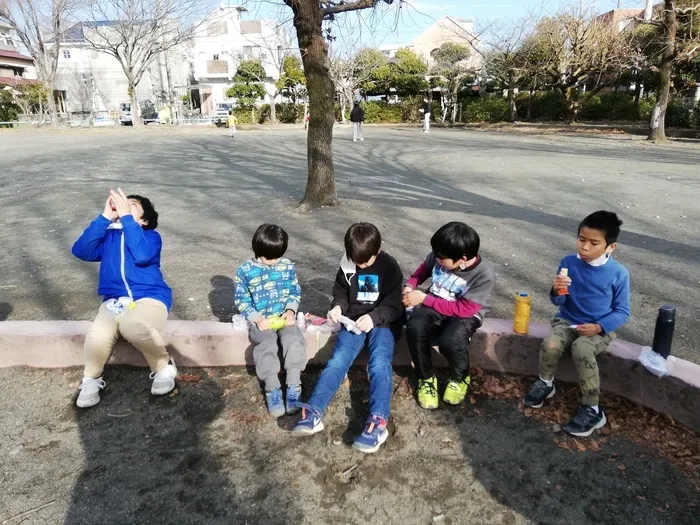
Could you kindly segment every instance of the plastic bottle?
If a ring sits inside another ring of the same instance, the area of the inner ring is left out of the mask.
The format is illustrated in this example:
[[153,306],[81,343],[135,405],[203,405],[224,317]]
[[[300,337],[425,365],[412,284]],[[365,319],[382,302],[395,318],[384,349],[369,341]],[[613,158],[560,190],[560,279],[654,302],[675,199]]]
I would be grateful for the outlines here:
[[665,359],[670,355],[675,326],[676,310],[675,306],[671,305],[665,305],[660,307],[656,322],[654,337],[652,347],[653,351],[657,353]]
[[303,331],[305,330],[306,324],[305,318],[303,313],[300,310],[297,314],[296,319],[296,324],[299,329]]
[[518,334],[527,335],[529,331],[529,324],[531,312],[531,298],[528,292],[518,292],[515,297],[515,302],[513,326],[513,331]]

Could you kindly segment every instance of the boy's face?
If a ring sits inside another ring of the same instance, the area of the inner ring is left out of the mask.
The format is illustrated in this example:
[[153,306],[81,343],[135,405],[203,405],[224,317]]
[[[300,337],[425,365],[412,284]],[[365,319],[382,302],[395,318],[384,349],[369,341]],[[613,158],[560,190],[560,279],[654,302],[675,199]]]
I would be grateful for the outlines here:
[[581,259],[587,262],[593,261],[603,256],[607,252],[612,253],[618,245],[614,243],[607,247],[604,231],[590,228],[585,226],[580,229],[577,240],[577,252]]
[[362,264],[357,264],[355,265],[361,269],[364,269],[369,267],[373,265],[377,258],[377,255],[374,255],[366,262]]
[[451,271],[460,268],[460,264],[462,267],[466,267],[467,263],[466,257],[462,257],[461,259],[455,260],[447,258],[436,257],[437,262],[444,268]]
[[282,258],[268,259],[266,258],[261,256],[260,258],[259,256],[259,261],[263,264],[269,266],[273,266],[277,264],[280,260]]

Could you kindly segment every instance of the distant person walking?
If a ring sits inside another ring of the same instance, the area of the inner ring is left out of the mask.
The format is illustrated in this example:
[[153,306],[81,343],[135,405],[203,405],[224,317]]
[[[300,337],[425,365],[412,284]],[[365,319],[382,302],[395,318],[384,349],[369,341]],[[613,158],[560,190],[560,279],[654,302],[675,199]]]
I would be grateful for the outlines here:
[[364,110],[360,106],[359,102],[355,102],[350,114],[350,119],[352,124],[353,130],[353,141],[364,141],[363,134],[362,125],[364,121]]
[[229,130],[229,135],[230,137],[234,137],[236,132],[236,127],[237,119],[233,112],[233,110],[229,110],[228,119],[227,117],[227,122]]
[[430,121],[432,110],[432,106],[428,99],[424,97],[423,104],[421,111],[423,114],[424,120],[422,132],[428,133],[430,128]]

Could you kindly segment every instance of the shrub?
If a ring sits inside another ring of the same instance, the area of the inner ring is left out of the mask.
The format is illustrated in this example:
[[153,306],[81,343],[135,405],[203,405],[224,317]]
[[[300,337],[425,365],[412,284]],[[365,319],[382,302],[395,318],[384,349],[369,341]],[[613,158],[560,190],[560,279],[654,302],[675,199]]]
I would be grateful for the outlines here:
[[[11,91],[0,89],[0,122],[7,122],[16,121],[20,112],[20,107],[14,103],[13,97]],[[0,127],[10,127],[12,124],[0,124]]]
[[645,98],[640,99],[639,110],[639,119],[642,120],[649,121],[651,117],[652,112],[657,100],[655,94]]
[[362,104],[365,114],[365,123],[399,123],[403,121],[403,109],[401,104],[389,104],[385,102],[369,102]]
[[302,122],[304,117],[304,107],[305,106],[291,103],[276,104],[277,119],[280,123],[295,123]]
[[613,93],[608,93],[589,95],[585,95],[580,112],[580,118],[586,120],[637,120],[637,111],[634,104],[634,95],[626,93]]
[[[566,108],[560,94],[554,91],[541,91],[533,93],[532,100],[532,110],[531,119],[554,120],[562,120],[566,118]],[[529,92],[518,93],[516,100],[516,105],[518,117],[523,119],[527,118],[527,113]]]
[[463,121],[471,123],[487,122],[491,123],[505,121],[509,119],[509,111],[507,99],[500,97],[480,97],[466,103],[462,111],[462,117]]
[[665,121],[667,127],[687,128],[691,126],[691,119],[693,106],[685,101],[679,100],[673,100],[668,103],[666,114]]

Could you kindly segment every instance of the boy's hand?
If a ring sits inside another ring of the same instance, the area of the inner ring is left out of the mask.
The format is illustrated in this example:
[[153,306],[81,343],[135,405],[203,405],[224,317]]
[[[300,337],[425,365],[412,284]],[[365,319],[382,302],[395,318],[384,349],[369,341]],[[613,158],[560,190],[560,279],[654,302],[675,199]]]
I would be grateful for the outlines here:
[[374,326],[373,321],[369,315],[362,315],[356,322],[357,327],[362,331],[366,333],[373,329]]
[[599,324],[588,324],[584,324],[580,325],[576,329],[579,335],[584,336],[588,336],[588,337],[600,334],[603,330]]
[[553,279],[553,284],[552,286],[554,291],[557,292],[560,290],[565,289],[570,286],[572,281],[568,276],[566,277],[558,275]]
[[107,199],[104,209],[103,216],[104,216],[111,221],[113,221],[119,217],[115,209],[113,209],[113,203],[111,195]]
[[127,198],[125,194],[121,188],[118,188],[118,191],[110,190],[111,196],[112,201],[116,209],[116,212],[120,218],[126,215],[131,215],[131,208]]
[[265,318],[261,318],[254,322],[260,331],[265,331],[270,329],[270,323],[269,319]]
[[411,286],[405,285],[402,291],[402,296],[404,296],[413,291],[413,288],[409,287]]
[[342,314],[342,310],[340,306],[336,306],[327,313],[327,317],[331,322],[335,324],[339,323],[339,318]]
[[290,310],[286,310],[282,316],[283,319],[285,319],[286,325],[287,327],[292,326],[295,324],[296,320],[294,312]]
[[426,295],[425,293],[419,290],[414,290],[403,296],[403,302],[404,306],[408,307],[421,305],[424,302]]

